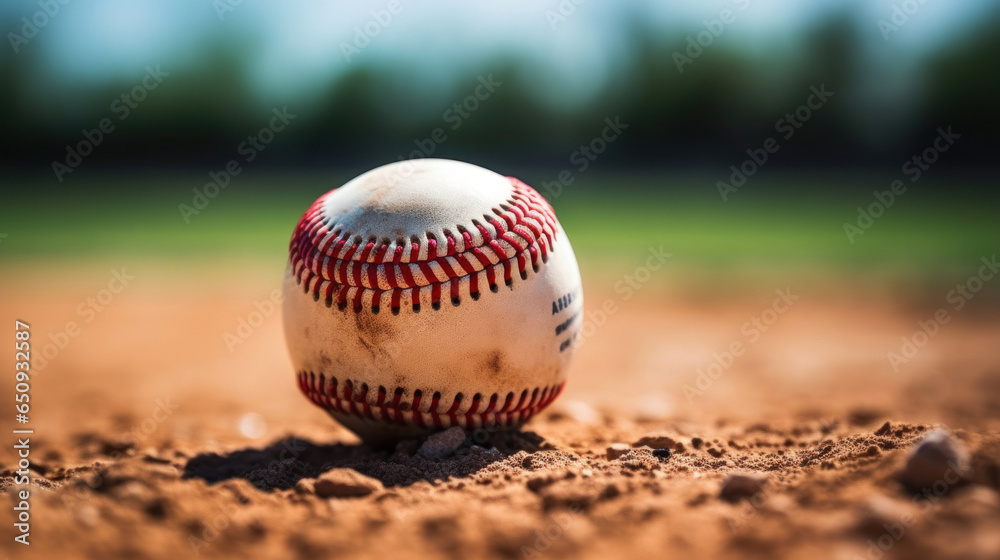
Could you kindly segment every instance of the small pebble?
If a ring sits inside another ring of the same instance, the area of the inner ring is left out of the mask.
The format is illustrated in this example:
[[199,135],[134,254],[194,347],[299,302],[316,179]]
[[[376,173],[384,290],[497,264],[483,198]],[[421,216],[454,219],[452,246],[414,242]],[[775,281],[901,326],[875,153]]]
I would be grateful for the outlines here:
[[970,455],[966,447],[945,429],[935,429],[926,435],[916,446],[909,455],[899,477],[900,482],[910,491],[916,493],[921,492],[925,489],[934,489],[937,493],[937,487],[944,485],[946,492],[951,486],[966,480],[971,475]]
[[456,426],[444,431],[430,435],[427,439],[420,447],[417,452],[421,457],[431,460],[438,460],[446,458],[452,455],[462,444],[466,440],[466,435],[464,431],[461,427]]
[[602,418],[600,413],[594,407],[587,403],[582,401],[565,401],[557,410],[578,423],[590,426],[598,425],[602,423]]
[[647,446],[653,449],[666,448],[672,448],[676,446],[678,442],[673,438],[663,435],[657,436],[646,436],[641,438],[633,444],[633,447],[638,447]]
[[670,458],[671,454],[670,449],[664,448],[657,448],[652,451],[654,457],[658,458],[660,460],[665,460]]
[[300,493],[313,494],[322,498],[338,498],[361,497],[383,489],[383,485],[380,481],[363,475],[352,469],[342,468],[336,468],[325,472],[315,479],[302,479],[296,485],[296,490]]
[[606,456],[608,460],[615,460],[619,458],[626,453],[631,449],[629,445],[624,443],[613,443],[606,449]]

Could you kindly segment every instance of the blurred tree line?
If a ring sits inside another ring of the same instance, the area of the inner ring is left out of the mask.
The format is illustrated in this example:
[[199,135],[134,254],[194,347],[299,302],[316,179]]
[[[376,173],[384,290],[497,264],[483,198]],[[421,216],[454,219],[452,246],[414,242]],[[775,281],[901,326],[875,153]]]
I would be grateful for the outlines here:
[[[871,63],[855,22],[846,17],[829,20],[809,32],[797,49],[747,53],[720,38],[679,70],[674,54],[686,52],[686,38],[702,29],[664,36],[636,21],[632,26],[629,62],[584,103],[563,104],[558,91],[539,93],[539,84],[553,84],[530,59],[486,59],[465,79],[429,95],[413,93],[422,77],[412,69],[388,63],[357,63],[318,94],[288,103],[263,102],[254,94],[246,55],[222,39],[196,63],[167,69],[171,75],[124,120],[119,121],[110,104],[142,82],[125,80],[72,90],[40,86],[38,48],[0,59],[0,110],[7,134],[2,159],[4,168],[38,171],[66,158],[66,147],[75,145],[106,116],[116,125],[84,163],[85,168],[152,166],[215,169],[237,156],[237,145],[270,121],[272,108],[286,105],[297,118],[266,147],[263,166],[337,166],[365,168],[422,150],[423,155],[570,168],[570,153],[600,134],[606,118],[618,117],[629,127],[602,157],[601,166],[642,170],[712,166],[725,168],[746,158],[746,151],[775,136],[775,122],[805,103],[812,87],[823,84],[835,94],[774,157],[774,166],[892,167],[926,148],[943,125],[962,135],[962,147],[946,158],[949,165],[987,166],[999,146],[1000,37],[988,24],[939,52],[921,58],[913,79],[900,84],[871,74]],[[481,75],[502,83],[463,118],[454,106],[475,95]],[[439,127],[448,140],[428,143]]]

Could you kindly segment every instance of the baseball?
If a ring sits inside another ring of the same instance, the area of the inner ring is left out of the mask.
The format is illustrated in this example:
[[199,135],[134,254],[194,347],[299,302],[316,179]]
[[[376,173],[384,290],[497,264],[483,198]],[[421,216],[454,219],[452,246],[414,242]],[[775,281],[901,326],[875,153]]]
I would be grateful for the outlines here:
[[302,216],[293,233],[284,283],[283,315],[287,345],[301,391],[311,401],[366,441],[387,441],[457,426],[468,428],[518,426],[551,403],[564,389],[567,367],[581,321],[583,286],[571,244],[547,201],[524,182],[466,163],[437,158],[398,162],[376,168],[319,197]]

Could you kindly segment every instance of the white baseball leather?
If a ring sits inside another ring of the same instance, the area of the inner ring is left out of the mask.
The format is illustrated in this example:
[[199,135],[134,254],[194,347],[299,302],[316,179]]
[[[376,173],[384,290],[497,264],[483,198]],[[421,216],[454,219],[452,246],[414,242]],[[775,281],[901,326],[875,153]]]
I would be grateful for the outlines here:
[[571,245],[548,204],[537,192],[520,182],[467,163],[426,158],[381,166],[320,197],[303,217],[293,237],[284,285],[284,322],[288,348],[304,394],[347,427],[368,440],[394,439],[458,425],[466,428],[518,425],[552,401],[563,388],[566,369],[581,320],[582,296],[580,275]]

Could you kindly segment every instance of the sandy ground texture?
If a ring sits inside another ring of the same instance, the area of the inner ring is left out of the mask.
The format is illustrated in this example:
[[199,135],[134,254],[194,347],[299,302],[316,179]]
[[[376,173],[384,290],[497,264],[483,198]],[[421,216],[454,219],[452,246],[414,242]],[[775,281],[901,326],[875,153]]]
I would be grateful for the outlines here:
[[[134,280],[97,310],[86,303],[112,280],[112,268],[73,275],[70,289],[52,270],[4,282],[0,302],[5,318],[28,320],[35,334],[30,417],[30,547],[15,543],[16,441],[8,429],[0,453],[0,536],[8,558],[663,558],[1000,558],[1000,354],[996,304],[981,298],[958,311],[937,291],[921,297],[902,291],[826,291],[808,283],[792,287],[793,304],[774,306],[781,285],[750,287],[729,296],[678,293],[652,287],[626,300],[606,282],[587,286],[588,318],[609,299],[617,305],[580,347],[565,395],[520,433],[480,431],[404,443],[386,451],[367,448],[299,395],[283,344],[279,313],[268,303],[281,272],[234,265],[230,277],[137,263],[127,267]],[[942,307],[949,315],[904,364],[887,359]],[[13,403],[13,381],[8,376],[0,400]],[[12,406],[4,405],[4,427],[13,426]],[[3,350],[4,363],[13,364],[13,352]]]

